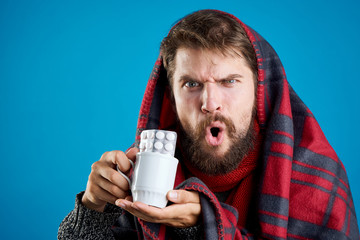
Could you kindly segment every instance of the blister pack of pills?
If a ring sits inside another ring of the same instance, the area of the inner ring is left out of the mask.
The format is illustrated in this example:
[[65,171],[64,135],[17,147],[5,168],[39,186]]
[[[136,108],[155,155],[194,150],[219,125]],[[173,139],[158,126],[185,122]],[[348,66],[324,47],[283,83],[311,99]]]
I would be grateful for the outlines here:
[[142,131],[141,135],[140,146],[139,144],[140,150],[140,152],[157,152],[163,154],[169,154],[174,157],[176,144],[177,136],[176,132],[163,130],[151,129],[153,130],[146,130]]

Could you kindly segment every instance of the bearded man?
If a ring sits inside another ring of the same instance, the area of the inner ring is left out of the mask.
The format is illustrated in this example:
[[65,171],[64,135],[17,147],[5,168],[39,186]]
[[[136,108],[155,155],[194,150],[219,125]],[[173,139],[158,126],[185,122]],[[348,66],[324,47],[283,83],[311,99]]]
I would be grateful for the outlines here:
[[[126,152],[114,151],[104,153],[99,161],[93,164],[85,192],[77,195],[75,208],[61,223],[58,235],[60,239],[277,239],[359,239],[359,233],[349,185],[344,167],[324,136],[313,115],[288,84],[281,62],[273,49],[260,35],[230,14],[214,10],[203,10],[188,15],[176,24],[161,44],[160,54],[148,83],[140,111],[135,145]],[[176,155],[180,162],[175,183],[176,189],[168,192],[167,197],[171,203],[163,209],[132,201],[127,181],[116,170],[117,166],[124,174],[131,168],[128,159],[135,160],[141,132],[146,129],[161,129],[177,131],[179,138]]]

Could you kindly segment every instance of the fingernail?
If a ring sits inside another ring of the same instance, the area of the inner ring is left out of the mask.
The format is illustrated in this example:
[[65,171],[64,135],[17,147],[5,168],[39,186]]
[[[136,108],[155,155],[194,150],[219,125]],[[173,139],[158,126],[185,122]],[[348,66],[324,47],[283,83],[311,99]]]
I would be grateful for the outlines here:
[[125,204],[120,200],[116,200],[115,204],[120,207],[123,208],[125,208]]
[[172,199],[177,199],[178,195],[179,194],[175,191],[170,191],[169,193],[169,197]]

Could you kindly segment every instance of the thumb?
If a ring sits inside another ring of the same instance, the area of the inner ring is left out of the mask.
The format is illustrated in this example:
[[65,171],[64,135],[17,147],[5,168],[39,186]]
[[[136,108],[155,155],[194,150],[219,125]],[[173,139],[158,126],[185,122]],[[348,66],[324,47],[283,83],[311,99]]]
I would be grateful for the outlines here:
[[167,193],[167,197],[169,201],[176,203],[196,203],[200,203],[199,193],[194,191],[180,190],[172,190]]
[[134,147],[135,148],[131,148],[126,151],[126,155],[127,157],[128,158],[133,161],[135,161],[136,157],[136,155],[139,151],[139,149]]

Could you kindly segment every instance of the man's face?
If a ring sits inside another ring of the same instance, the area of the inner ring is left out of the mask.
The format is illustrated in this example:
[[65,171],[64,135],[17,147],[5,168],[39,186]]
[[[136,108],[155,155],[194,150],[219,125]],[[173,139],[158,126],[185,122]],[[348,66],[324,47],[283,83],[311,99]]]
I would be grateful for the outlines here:
[[[173,76],[173,92],[177,114],[185,134],[185,140],[181,141],[188,147],[197,146],[189,151],[188,157],[191,163],[200,170],[205,172],[214,174],[219,173],[224,173],[231,169],[226,170],[228,164],[235,166],[228,166],[232,168],[236,167],[242,158],[247,152],[252,144],[253,134],[252,127],[254,104],[255,100],[254,77],[252,72],[246,64],[244,59],[239,56],[225,56],[215,51],[197,49],[179,48],[175,58],[175,68]],[[227,160],[229,153],[239,145],[244,145],[241,154],[237,151]],[[226,169],[219,170],[221,167]]]

